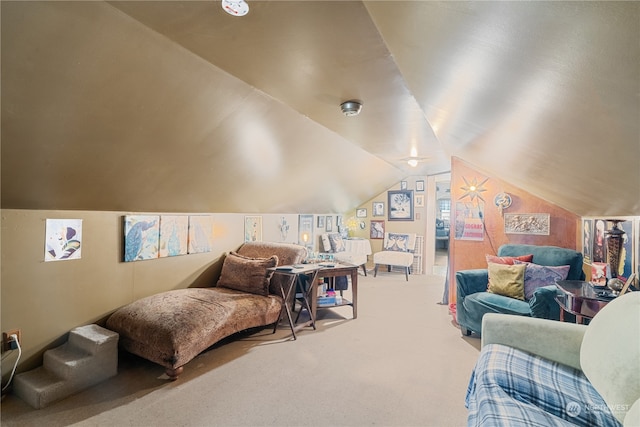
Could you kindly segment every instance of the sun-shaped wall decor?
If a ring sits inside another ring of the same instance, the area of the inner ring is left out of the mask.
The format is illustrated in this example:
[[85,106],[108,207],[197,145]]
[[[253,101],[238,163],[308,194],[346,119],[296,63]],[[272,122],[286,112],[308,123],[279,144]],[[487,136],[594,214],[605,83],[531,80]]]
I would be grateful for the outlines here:
[[458,199],[462,199],[466,197],[470,198],[472,203],[476,198],[480,200],[485,201],[482,197],[480,193],[488,191],[482,186],[487,182],[489,178],[484,179],[482,182],[478,183],[477,178],[475,178],[470,182],[464,177],[462,177],[466,185],[460,187],[465,193]]

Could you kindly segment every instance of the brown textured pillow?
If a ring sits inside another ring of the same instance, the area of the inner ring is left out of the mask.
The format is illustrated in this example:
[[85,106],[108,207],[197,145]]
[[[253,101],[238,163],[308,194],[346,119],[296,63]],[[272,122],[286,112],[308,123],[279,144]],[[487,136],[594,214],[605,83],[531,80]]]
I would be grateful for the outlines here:
[[259,295],[267,296],[269,292],[269,282],[267,278],[267,268],[275,267],[278,262],[278,257],[274,255],[269,258],[253,258],[245,257],[234,252],[230,252],[225,259],[223,265],[220,277],[217,283],[217,286],[246,292]]
[[526,264],[510,265],[490,263],[488,265],[489,279],[488,292],[521,300],[525,300],[524,285],[524,281]]

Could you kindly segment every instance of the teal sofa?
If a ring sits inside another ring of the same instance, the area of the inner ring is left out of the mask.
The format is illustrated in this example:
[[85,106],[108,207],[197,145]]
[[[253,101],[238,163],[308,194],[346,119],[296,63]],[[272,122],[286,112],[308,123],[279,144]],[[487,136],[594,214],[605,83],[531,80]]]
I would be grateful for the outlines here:
[[[555,284],[538,288],[531,299],[524,301],[487,292],[488,278],[488,269],[463,270],[456,272],[457,297],[456,308],[457,321],[464,336],[468,336],[473,332],[481,336],[482,318],[487,313],[500,313],[558,320],[560,309],[555,299],[558,291]],[[567,280],[584,280],[585,276],[583,270],[583,257],[581,253],[574,250],[552,246],[546,246],[515,244],[504,244],[498,250],[497,255],[501,257],[533,254],[533,263],[548,266],[555,266],[570,265]]]

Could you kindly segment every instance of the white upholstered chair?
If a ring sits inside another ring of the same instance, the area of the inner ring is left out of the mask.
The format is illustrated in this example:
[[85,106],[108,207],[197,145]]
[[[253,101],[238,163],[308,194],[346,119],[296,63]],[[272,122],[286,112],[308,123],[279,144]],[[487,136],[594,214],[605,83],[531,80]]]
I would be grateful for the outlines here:
[[413,251],[414,252],[416,237],[416,233],[390,233],[386,232],[384,237],[383,246],[383,251],[373,254],[374,270],[374,277],[377,276],[379,265],[387,265],[389,273],[392,267],[403,267],[407,282],[414,259]]
[[358,266],[361,266],[365,276],[367,275],[366,264],[369,256],[372,252],[369,240],[365,239],[344,239],[337,233],[329,233],[321,235],[322,246],[325,252],[333,254],[333,258],[336,262]]

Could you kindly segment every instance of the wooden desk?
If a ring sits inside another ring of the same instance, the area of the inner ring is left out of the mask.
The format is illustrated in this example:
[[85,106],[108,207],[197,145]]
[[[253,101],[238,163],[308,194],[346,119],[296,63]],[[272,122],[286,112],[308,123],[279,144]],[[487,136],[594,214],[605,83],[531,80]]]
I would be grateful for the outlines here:
[[[357,293],[358,271],[358,266],[350,265],[348,264],[332,263],[333,267],[326,267],[327,263],[318,264],[321,268],[318,272],[318,278],[323,277],[334,277],[347,276],[351,277],[352,295],[353,302],[343,298],[340,305],[321,307],[322,308],[332,308],[347,305],[352,306],[352,311],[353,319],[357,319]],[[313,281],[310,291],[310,302],[312,313],[311,317],[315,320],[318,307],[317,280]]]

